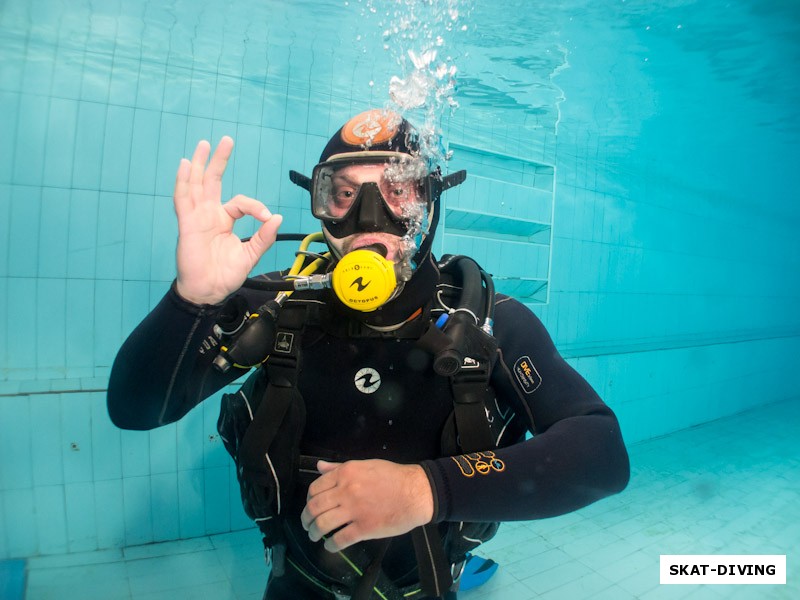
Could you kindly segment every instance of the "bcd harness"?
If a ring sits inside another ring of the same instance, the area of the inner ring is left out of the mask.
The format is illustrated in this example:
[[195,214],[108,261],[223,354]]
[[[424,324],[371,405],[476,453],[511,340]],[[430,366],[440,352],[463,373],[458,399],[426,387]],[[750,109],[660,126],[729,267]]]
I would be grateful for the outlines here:
[[[336,596],[362,600],[377,597],[387,600],[401,600],[418,594],[435,597],[443,595],[453,584],[453,568],[463,561],[467,552],[493,536],[498,523],[463,523],[457,528],[451,524],[444,542],[437,524],[431,523],[411,531],[418,568],[419,584],[399,589],[383,572],[380,563],[392,539],[381,540],[377,552],[370,557],[354,555],[359,545],[339,554],[351,567],[351,576],[335,585],[321,583],[305,572],[285,552],[291,545],[284,522],[287,508],[299,479],[309,483],[317,474],[316,457],[300,455],[300,444],[306,420],[305,402],[298,389],[298,378],[302,369],[302,336],[307,324],[319,319],[319,304],[300,302],[286,303],[274,315],[274,339],[268,358],[245,382],[237,393],[223,395],[218,429],[227,450],[234,459],[245,511],[259,526],[275,577],[282,575],[288,562],[307,577]],[[444,258],[439,264],[440,272],[461,284],[461,296],[456,307],[451,308],[434,323],[419,321],[414,336],[418,346],[434,355],[433,365],[436,373],[449,377],[453,401],[453,410],[441,434],[441,457],[494,450],[496,443],[486,408],[496,400],[489,381],[497,354],[497,343],[491,333],[494,299],[492,280],[472,259],[459,256]],[[354,332],[351,322],[344,334],[353,337],[390,337],[364,327]],[[484,328],[480,327],[479,315],[484,316]]]

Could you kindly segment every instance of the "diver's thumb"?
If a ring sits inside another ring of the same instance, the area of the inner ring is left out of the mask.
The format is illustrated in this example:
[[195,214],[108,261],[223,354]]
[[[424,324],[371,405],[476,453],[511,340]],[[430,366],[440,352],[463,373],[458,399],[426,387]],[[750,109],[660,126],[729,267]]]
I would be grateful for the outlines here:
[[341,463],[330,462],[322,460],[317,461],[317,468],[321,474],[324,474],[332,471],[339,467]]

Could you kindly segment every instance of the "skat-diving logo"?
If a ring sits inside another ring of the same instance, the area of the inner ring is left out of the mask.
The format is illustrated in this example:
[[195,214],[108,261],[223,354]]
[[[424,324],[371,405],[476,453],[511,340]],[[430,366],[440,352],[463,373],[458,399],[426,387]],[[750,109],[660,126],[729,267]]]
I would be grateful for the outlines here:
[[372,394],[381,386],[381,379],[379,374],[375,369],[366,367],[359,370],[355,375],[354,382],[357,389],[364,394]]

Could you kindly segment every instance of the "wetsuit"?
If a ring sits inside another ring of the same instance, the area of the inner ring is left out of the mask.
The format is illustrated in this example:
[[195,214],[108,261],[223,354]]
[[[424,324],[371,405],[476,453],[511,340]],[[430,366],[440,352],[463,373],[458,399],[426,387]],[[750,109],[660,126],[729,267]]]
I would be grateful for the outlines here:
[[[491,380],[497,399],[487,414],[499,439],[495,459],[481,469],[468,457],[440,457],[441,432],[454,407],[448,379],[433,373],[430,355],[417,347],[414,337],[420,334],[420,320],[435,318],[443,311],[434,299],[440,275],[431,262],[422,266],[400,299],[428,299],[423,315],[391,335],[369,335],[369,328],[347,327],[352,317],[340,311],[331,297],[294,295],[290,301],[323,306],[319,323],[308,324],[302,335],[303,366],[298,385],[306,405],[307,417],[301,448],[302,453],[337,460],[376,458],[423,465],[433,489],[435,521],[443,532],[452,524],[545,518],[567,513],[623,489],[628,482],[629,464],[616,417],[584,379],[561,358],[541,322],[525,306],[508,297],[497,295],[494,334],[499,344],[499,355]],[[221,307],[192,305],[179,297],[173,288],[131,334],[117,356],[109,382],[108,405],[112,421],[121,428],[146,430],[176,421],[204,399],[244,373],[236,367],[224,375],[211,367],[217,341],[211,331]],[[324,583],[326,569],[337,569],[321,545],[310,542],[298,519],[304,505],[306,488],[299,488],[289,512],[290,534],[289,557]],[[393,540],[383,564],[386,575],[400,586],[414,583],[416,561],[407,535]],[[306,584],[289,568],[286,579],[270,585],[267,598],[282,598],[278,590]],[[241,289],[252,311],[271,293]],[[313,597],[315,586],[310,585],[302,597]],[[358,544],[370,552],[375,540]]]

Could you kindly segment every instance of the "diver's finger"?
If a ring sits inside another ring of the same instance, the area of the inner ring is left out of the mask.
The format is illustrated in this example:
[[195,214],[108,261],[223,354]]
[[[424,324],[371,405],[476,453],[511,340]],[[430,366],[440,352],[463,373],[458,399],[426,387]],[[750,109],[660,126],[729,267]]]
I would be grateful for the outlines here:
[[301,514],[301,523],[305,530],[308,531],[313,522],[322,515],[327,512],[340,506],[338,495],[334,493],[328,493],[326,494],[319,494],[308,500]]
[[310,484],[307,495],[307,501],[311,500],[314,497],[336,487],[337,485],[337,473],[333,472],[321,476],[316,479]]
[[209,142],[205,140],[201,140],[196,147],[191,162],[190,185],[201,185],[203,181],[203,177],[207,160],[210,152],[210,146]]
[[272,215],[265,205],[256,199],[239,194],[223,205],[223,208],[232,219],[236,220],[246,215],[252,216],[261,221],[267,221]]
[[247,251],[250,252],[253,266],[261,257],[274,243],[277,237],[277,233],[282,221],[282,216],[277,214],[271,215],[255,233],[246,244]]
[[192,207],[192,202],[190,190],[189,180],[191,169],[191,164],[188,159],[182,158],[180,162],[176,175],[175,189],[173,198],[176,212],[179,216],[185,211]]
[[310,525],[308,531],[309,539],[315,542],[332,532],[349,523],[350,521],[349,513],[341,507],[336,507],[326,512],[315,519]]
[[221,198],[222,183],[222,178],[227,166],[228,161],[231,155],[234,143],[231,137],[227,136],[223,136],[218,145],[205,171],[203,178],[203,196],[205,200],[219,202]]
[[323,460],[317,460],[317,467],[320,473],[323,474],[334,470],[339,467],[342,463],[335,462],[331,462]]
[[362,531],[356,522],[350,522],[340,529],[334,534],[325,539],[324,546],[327,551],[334,553],[341,551],[358,542],[369,538],[362,533]]

